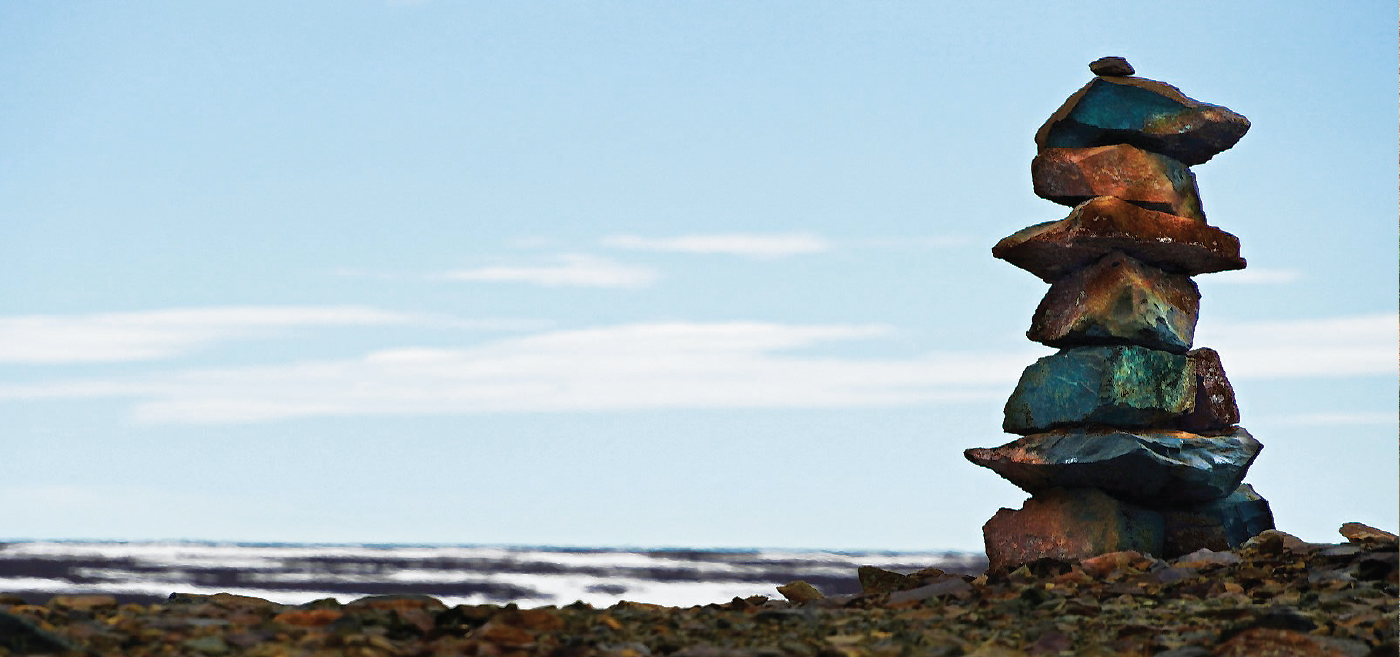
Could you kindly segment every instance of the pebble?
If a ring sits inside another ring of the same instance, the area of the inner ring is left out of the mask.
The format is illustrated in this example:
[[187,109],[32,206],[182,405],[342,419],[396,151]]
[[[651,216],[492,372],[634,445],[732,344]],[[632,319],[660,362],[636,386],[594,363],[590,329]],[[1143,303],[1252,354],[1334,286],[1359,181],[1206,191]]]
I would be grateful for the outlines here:
[[295,607],[243,596],[173,594],[166,603],[153,605],[73,605],[73,598],[34,605],[15,595],[0,595],[0,656],[61,651],[134,656],[180,655],[481,655],[523,657],[821,657],[895,657],[901,655],[1038,655],[1192,657],[1207,655],[1376,655],[1397,653],[1397,548],[1394,542],[1374,539],[1360,543],[1308,544],[1281,532],[1274,532],[1233,552],[1199,551],[1169,562],[1132,552],[1113,553],[1075,563],[1040,562],[1003,576],[963,577],[931,569],[880,580],[902,588],[873,587],[861,594],[784,602],[756,596],[685,609],[625,601],[601,610],[582,603],[533,609],[491,605],[447,606],[427,596],[374,597],[342,604],[329,599]]
[[1134,75],[1135,71],[1125,58],[1116,56],[1106,56],[1089,63],[1090,70],[1096,75],[1118,77],[1129,76]]

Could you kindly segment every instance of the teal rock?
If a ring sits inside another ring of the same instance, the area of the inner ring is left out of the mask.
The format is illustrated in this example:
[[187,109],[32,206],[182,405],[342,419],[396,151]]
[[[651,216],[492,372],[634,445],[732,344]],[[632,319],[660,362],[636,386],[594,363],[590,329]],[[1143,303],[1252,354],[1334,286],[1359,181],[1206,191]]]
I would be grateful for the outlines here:
[[1136,432],[1064,430],[1027,436],[996,448],[968,449],[964,454],[972,463],[988,468],[1032,495],[1054,488],[1098,488],[1120,499],[1151,507],[1209,502],[1223,498],[1235,491],[1262,447],[1246,430],[1237,427],[1233,431],[1210,437],[1174,430]]
[[1191,347],[1198,316],[1200,295],[1197,287],[1189,277],[1152,267],[1119,252],[1114,252],[1094,264],[1055,282],[1034,312],[1027,338],[1057,348],[1109,344],[1134,344],[1183,354]]
[[1163,511],[1164,533],[1163,558],[1174,558],[1204,548],[1216,551],[1235,549],[1263,531],[1276,528],[1269,503],[1254,491],[1251,485],[1243,484],[1227,497],[1208,503]]
[[1010,433],[1025,434],[1039,433],[1070,425],[1103,425],[1119,428],[1141,428],[1163,425],[1195,408],[1196,378],[1192,362],[1187,356],[1131,345],[1072,348],[1040,359],[1025,370],[1005,407],[1004,430]]
[[1186,96],[1174,86],[1146,78],[1109,76],[1095,78],[1069,98],[1037,132],[1036,141],[1039,151],[1054,148],[1088,148],[1116,144],[1128,144],[1173,158],[1187,165],[1201,164],[1237,143],[1251,126],[1247,118],[1225,107],[1200,102]]
[[1050,489],[1027,500],[1019,510],[1001,508],[983,527],[984,541],[989,562],[988,572],[1005,573],[1021,565],[1044,559],[1073,562],[1106,553],[1130,550],[1157,555],[1162,551],[1164,536],[1164,521],[1161,513],[1116,499],[1101,491],[1093,489]]

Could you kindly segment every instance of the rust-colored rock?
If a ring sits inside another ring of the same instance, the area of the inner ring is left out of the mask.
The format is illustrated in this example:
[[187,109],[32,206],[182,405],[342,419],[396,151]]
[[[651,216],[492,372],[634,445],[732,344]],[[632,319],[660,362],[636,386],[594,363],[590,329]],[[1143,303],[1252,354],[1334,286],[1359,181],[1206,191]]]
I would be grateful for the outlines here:
[[1183,430],[1200,433],[1221,431],[1240,422],[1240,415],[1233,389],[1226,376],[1218,353],[1213,349],[1201,348],[1188,352],[1187,356],[1193,362],[1197,382],[1194,410],[1180,418],[1179,425]]
[[1091,148],[1055,148],[1043,150],[1033,159],[1031,168],[1034,191],[1040,197],[1065,205],[1073,206],[1098,196],[1113,196],[1146,208],[1205,222],[1195,176],[1187,166],[1167,156],[1143,150],[1127,144],[1115,144]]
[[1095,489],[1053,489],[1027,500],[1020,510],[1000,509],[983,527],[990,572],[1005,572],[1043,557],[1073,563],[1097,555],[1127,550],[1156,554],[1161,552],[1163,536],[1162,515],[1156,512],[1121,501]]
[[1124,143],[1171,157],[1187,165],[1200,164],[1235,145],[1251,125],[1245,117],[1225,107],[1199,102],[1184,95],[1176,87],[1156,80],[1122,76],[1101,76],[1095,78],[1068,98],[1037,132],[1035,140],[1040,151],[1050,148],[1081,148]]
[[1169,273],[1115,251],[1095,263],[1054,283],[1035,311],[1027,338],[1057,348],[1105,344],[1133,344],[1184,354],[1191,346],[1198,317],[1200,293],[1194,282],[1185,275]]
[[1351,543],[1357,544],[1374,543],[1396,543],[1400,538],[1395,534],[1357,522],[1349,522],[1342,525],[1339,529],[1339,533]]
[[1120,251],[1144,263],[1170,272],[1188,275],[1243,269],[1247,263],[1239,254],[1239,241],[1235,236],[1198,221],[1143,208],[1113,197],[1097,197],[1076,207],[1066,219],[1033,225],[1002,239],[992,250],[993,255],[1052,283],[1101,259],[1112,251]]

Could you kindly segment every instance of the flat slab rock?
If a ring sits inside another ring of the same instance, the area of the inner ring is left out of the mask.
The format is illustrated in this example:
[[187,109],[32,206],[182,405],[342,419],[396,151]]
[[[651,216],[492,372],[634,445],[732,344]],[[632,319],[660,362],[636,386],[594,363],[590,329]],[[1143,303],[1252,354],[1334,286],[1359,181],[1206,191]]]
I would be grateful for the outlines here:
[[1234,494],[1262,447],[1246,430],[1237,427],[1232,431],[1211,437],[1179,431],[1091,431],[1072,429],[1026,436],[996,448],[967,449],[964,456],[973,463],[990,469],[1032,495],[1056,488],[1097,488],[1123,499],[1150,507],[1211,502]]
[[1040,197],[1065,205],[1073,206],[1098,196],[1113,196],[1146,208],[1205,222],[1205,218],[1195,176],[1186,165],[1168,156],[1143,150],[1128,144],[1114,144],[1089,148],[1052,148],[1043,150],[1033,159],[1031,168],[1034,192]]
[[1054,148],[1085,148],[1122,143],[1171,157],[1187,165],[1201,164],[1236,144],[1251,127],[1248,119],[1226,107],[1204,103],[1185,96],[1177,87],[1159,81],[1136,77],[1102,76],[1094,79],[1072,95],[1040,128],[1035,139],[1039,150]]
[[1067,426],[1100,425],[1127,429],[1161,426],[1194,409],[1197,383],[1193,363],[1187,356],[1132,345],[1073,348],[1042,358],[1024,370],[1016,387],[1006,404],[1003,428],[1007,433],[1026,434],[1040,433]]
[[1199,312],[1200,292],[1188,276],[1166,272],[1119,252],[1113,252],[1089,266],[1059,280],[1053,284],[1035,311],[1026,337],[1034,341],[1059,348],[1108,344],[1134,344],[1179,353],[1191,349]]
[[1144,263],[1167,271],[1190,276],[1245,268],[1247,262],[1239,254],[1239,241],[1234,235],[1195,220],[1146,209],[1110,196],[1097,197],[1078,206],[1065,219],[1037,224],[1023,229],[999,241],[992,249],[993,256],[1032,273],[1047,282],[1052,283],[1100,260],[1111,252],[1119,251]]

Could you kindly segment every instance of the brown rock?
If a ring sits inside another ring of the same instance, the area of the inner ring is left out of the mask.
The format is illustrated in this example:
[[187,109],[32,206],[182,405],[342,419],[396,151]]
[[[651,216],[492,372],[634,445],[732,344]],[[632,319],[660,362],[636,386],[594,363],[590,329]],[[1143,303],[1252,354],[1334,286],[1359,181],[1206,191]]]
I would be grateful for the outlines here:
[[1128,62],[1125,58],[1117,56],[1107,56],[1097,59],[1089,64],[1090,69],[1095,75],[1106,76],[1130,76],[1134,74],[1135,70]]
[[1114,251],[1097,262],[1055,282],[1035,311],[1027,337],[1034,341],[1059,348],[1100,344],[1133,344],[1179,353],[1190,350],[1198,317],[1200,294],[1195,284],[1185,275],[1169,273]]
[[990,572],[1007,572],[1021,565],[1045,558],[1068,562],[1074,562],[1102,554],[1127,550],[1156,554],[1161,550],[1163,531],[1161,514],[1117,500],[1096,489],[1053,489],[1026,501],[1020,510],[1000,509],[983,527]]
[[1205,221],[1195,177],[1186,165],[1167,156],[1143,150],[1127,144],[1115,144],[1090,148],[1054,148],[1041,151],[1033,160],[1031,169],[1034,191],[1040,197],[1066,205],[1073,206],[1098,196],[1114,196],[1145,208],[1201,221]]
[[117,602],[114,596],[108,595],[58,595],[49,599],[47,607],[58,609],[84,611],[92,611],[98,609],[109,609],[117,607]]
[[1098,197],[1077,206],[1066,219],[1033,225],[1002,239],[992,250],[993,255],[1052,283],[1101,259],[1112,251],[1120,251],[1148,265],[1187,276],[1245,268],[1246,262],[1239,254],[1239,241],[1235,236],[1195,220],[1145,209],[1113,197]]
[[1249,484],[1242,484],[1232,493],[1222,499],[1195,505],[1171,507],[1163,510],[1164,528],[1164,542],[1161,554],[1164,558],[1174,558],[1201,550],[1224,551],[1239,547],[1261,535],[1274,531],[1274,520],[1268,503]]
[[778,592],[791,603],[797,604],[822,600],[825,596],[809,583],[801,580],[796,580],[784,585],[776,587]]
[[1349,653],[1329,644],[1326,638],[1288,629],[1254,628],[1240,633],[1221,645],[1213,654],[1219,657],[1349,657]]
[[886,593],[908,588],[914,581],[910,576],[867,565],[858,567],[857,576],[863,593]]
[[1183,430],[1200,433],[1221,431],[1240,422],[1240,415],[1234,393],[1221,364],[1219,354],[1213,349],[1201,348],[1188,352],[1187,357],[1193,361],[1197,381],[1195,407],[1191,412],[1181,417],[1180,425]]
[[1345,537],[1350,543],[1385,542],[1394,543],[1398,541],[1397,535],[1357,522],[1349,522],[1342,525],[1339,529],[1339,533]]

